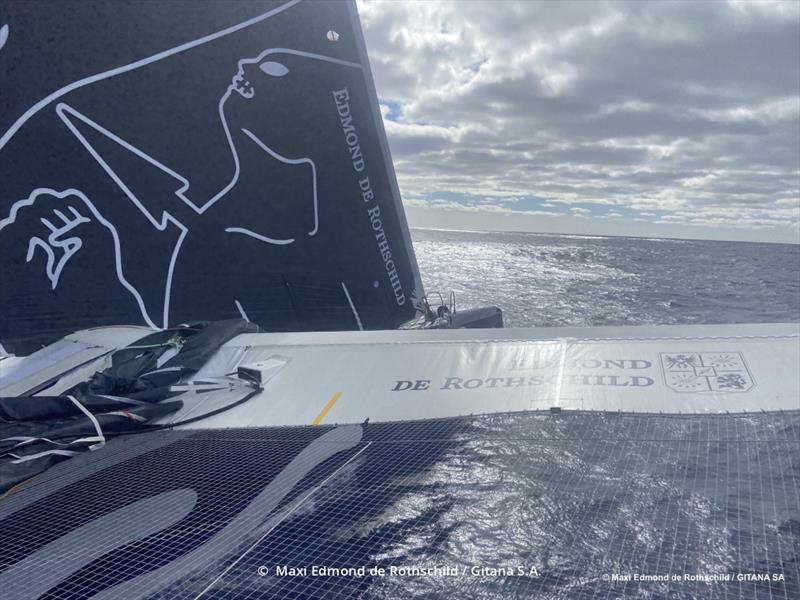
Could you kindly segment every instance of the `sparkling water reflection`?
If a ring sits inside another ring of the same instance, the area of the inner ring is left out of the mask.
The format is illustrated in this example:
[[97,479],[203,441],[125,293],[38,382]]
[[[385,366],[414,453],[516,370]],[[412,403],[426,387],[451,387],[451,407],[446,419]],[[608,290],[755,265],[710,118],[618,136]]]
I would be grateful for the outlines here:
[[506,327],[783,322],[800,320],[800,245],[633,238],[565,236],[502,232],[463,232],[414,229],[412,235],[426,293],[455,291],[459,308],[493,305],[503,308]]

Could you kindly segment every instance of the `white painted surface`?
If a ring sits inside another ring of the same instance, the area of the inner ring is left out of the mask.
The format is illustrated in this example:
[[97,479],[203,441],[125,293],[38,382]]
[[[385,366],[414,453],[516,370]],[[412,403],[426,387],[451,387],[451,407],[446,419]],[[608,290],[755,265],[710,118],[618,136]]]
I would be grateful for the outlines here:
[[[189,426],[197,428],[311,424],[338,392],[342,392],[320,422],[327,423],[420,419],[502,411],[545,409],[555,406],[567,409],[702,413],[800,409],[800,324],[761,324],[753,325],[672,326],[537,329],[250,334],[239,336],[225,346],[247,348],[241,362],[252,362],[279,355],[292,359],[257,397],[229,411]],[[395,391],[399,381],[411,382],[399,386],[421,388]]]
[[[238,407],[188,426],[192,428],[211,428],[353,422],[421,419],[493,412],[560,408],[569,409],[685,413],[705,413],[800,409],[800,324],[773,324],[576,328],[280,333],[249,334],[238,336],[223,346],[193,379],[222,376],[234,372],[238,365],[278,357],[287,364],[265,385],[262,393]],[[108,350],[132,343],[150,330],[140,327],[105,327],[77,332],[14,365],[43,366],[42,371],[26,373],[24,385],[32,386]],[[53,351],[75,342],[78,351],[53,362]]]

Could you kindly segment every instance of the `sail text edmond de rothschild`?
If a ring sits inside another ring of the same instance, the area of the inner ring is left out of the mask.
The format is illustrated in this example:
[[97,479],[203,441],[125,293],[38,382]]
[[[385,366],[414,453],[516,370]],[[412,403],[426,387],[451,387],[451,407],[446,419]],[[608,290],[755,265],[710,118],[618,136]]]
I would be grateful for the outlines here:
[[333,91],[333,95],[341,122],[343,132],[354,170],[363,176],[358,181],[361,192],[362,200],[369,205],[367,211],[372,229],[375,233],[378,248],[398,305],[403,305],[406,300],[387,237],[380,216],[380,207],[375,200],[375,195],[370,183],[369,178],[366,174],[366,164],[360,147],[358,135],[354,125],[349,103],[349,93],[347,87],[337,91]]

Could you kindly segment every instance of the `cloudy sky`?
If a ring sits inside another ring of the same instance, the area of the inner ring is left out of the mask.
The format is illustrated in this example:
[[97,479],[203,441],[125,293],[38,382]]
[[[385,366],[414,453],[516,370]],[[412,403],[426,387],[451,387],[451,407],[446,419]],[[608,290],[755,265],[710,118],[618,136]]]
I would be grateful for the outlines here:
[[401,190],[411,226],[800,242],[800,2],[699,2],[500,2],[496,1],[394,2],[359,0],[359,10]]

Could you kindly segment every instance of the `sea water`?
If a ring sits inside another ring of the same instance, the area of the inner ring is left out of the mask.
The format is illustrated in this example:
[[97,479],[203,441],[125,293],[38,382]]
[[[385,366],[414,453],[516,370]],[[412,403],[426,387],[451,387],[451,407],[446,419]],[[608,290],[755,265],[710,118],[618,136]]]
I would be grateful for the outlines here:
[[474,232],[413,229],[412,236],[425,290],[432,304],[439,301],[438,291],[446,299],[451,290],[455,292],[457,308],[497,305],[502,309],[506,327],[522,327],[779,322],[800,322],[800,245],[787,244],[494,232]]

